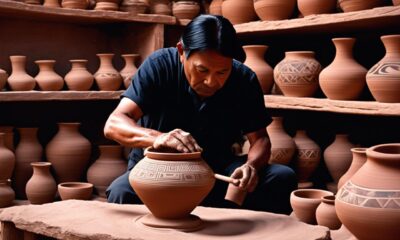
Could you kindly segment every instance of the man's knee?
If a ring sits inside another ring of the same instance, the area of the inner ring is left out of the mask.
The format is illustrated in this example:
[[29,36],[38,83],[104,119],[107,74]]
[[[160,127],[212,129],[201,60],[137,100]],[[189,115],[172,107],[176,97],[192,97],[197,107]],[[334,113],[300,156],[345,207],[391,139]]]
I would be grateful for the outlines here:
[[127,176],[124,176],[127,174],[124,174],[113,181],[107,189],[106,191],[107,201],[111,203],[128,204],[137,203],[141,203],[140,199],[138,197],[130,185]]
[[266,179],[265,178],[266,183],[271,184],[271,183],[281,185],[283,184],[291,188],[296,188],[297,184],[297,177],[295,172],[289,167],[284,165],[274,164],[272,166],[271,164],[269,171],[268,171]]

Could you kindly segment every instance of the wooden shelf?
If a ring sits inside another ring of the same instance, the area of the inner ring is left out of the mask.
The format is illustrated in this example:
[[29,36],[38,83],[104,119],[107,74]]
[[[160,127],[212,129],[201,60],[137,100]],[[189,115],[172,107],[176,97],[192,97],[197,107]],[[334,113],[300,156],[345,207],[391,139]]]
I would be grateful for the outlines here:
[[267,108],[278,109],[303,110],[313,111],[330,112],[348,114],[366,115],[377,116],[400,116],[400,103],[381,103],[373,101],[345,101],[324,99],[312,98],[289,97],[274,95],[264,95],[265,105],[266,103]]
[[239,36],[254,35],[296,34],[311,33],[323,33],[344,32],[366,30],[379,29],[391,27],[400,27],[400,6],[386,6],[367,10],[344,13],[321,14],[317,15],[312,15],[302,18],[274,21],[257,21],[235,25],[235,28]]
[[107,100],[119,100],[120,96],[125,90],[120,90],[118,91],[12,91],[0,92],[0,102],[23,102],[30,101],[28,102],[37,101],[84,101]]
[[0,0],[0,17],[7,17],[27,19],[61,22],[90,23],[102,23],[125,22],[142,22],[153,23],[176,24],[176,17],[171,16],[152,14],[143,14],[133,15],[127,12],[115,11],[82,10],[78,9],[57,8],[45,7],[41,5],[32,5],[14,1],[6,0]]

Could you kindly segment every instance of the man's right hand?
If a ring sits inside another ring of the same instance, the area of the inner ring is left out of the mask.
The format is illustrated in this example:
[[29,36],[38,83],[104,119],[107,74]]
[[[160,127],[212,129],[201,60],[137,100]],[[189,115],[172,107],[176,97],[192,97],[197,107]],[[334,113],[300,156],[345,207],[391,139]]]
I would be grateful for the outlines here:
[[202,151],[202,148],[198,145],[196,141],[191,134],[180,129],[175,129],[167,133],[163,133],[156,137],[156,138],[153,144],[154,149],[161,149],[165,148],[174,149],[180,152],[186,152],[184,153]]

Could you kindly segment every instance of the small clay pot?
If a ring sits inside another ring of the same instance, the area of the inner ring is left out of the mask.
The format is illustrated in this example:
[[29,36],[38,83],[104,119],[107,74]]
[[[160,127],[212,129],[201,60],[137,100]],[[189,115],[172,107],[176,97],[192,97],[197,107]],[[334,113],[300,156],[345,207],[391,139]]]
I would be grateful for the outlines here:
[[332,230],[336,230],[340,228],[342,224],[341,223],[336,213],[335,206],[335,196],[328,195],[330,196],[323,196],[321,199],[322,201],[316,210],[316,218],[318,225],[325,226]]
[[91,199],[92,195],[93,188],[93,184],[85,182],[66,182],[58,184],[58,191],[61,198],[63,200],[75,199],[80,200],[87,200]]

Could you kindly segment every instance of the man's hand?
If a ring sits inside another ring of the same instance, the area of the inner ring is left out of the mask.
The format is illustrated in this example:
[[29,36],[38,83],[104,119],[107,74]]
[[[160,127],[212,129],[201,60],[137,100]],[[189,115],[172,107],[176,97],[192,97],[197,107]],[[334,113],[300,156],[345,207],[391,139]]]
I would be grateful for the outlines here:
[[240,183],[238,187],[248,192],[253,192],[255,189],[258,183],[258,176],[257,172],[255,168],[248,164],[245,164],[235,169],[231,176],[232,178],[241,180],[240,181]]
[[195,152],[202,151],[202,148],[198,145],[196,141],[191,134],[180,129],[175,129],[167,133],[164,133],[156,137],[155,142],[154,140],[153,146],[155,149],[159,149],[166,148],[177,150],[177,151],[186,153],[191,152]]

